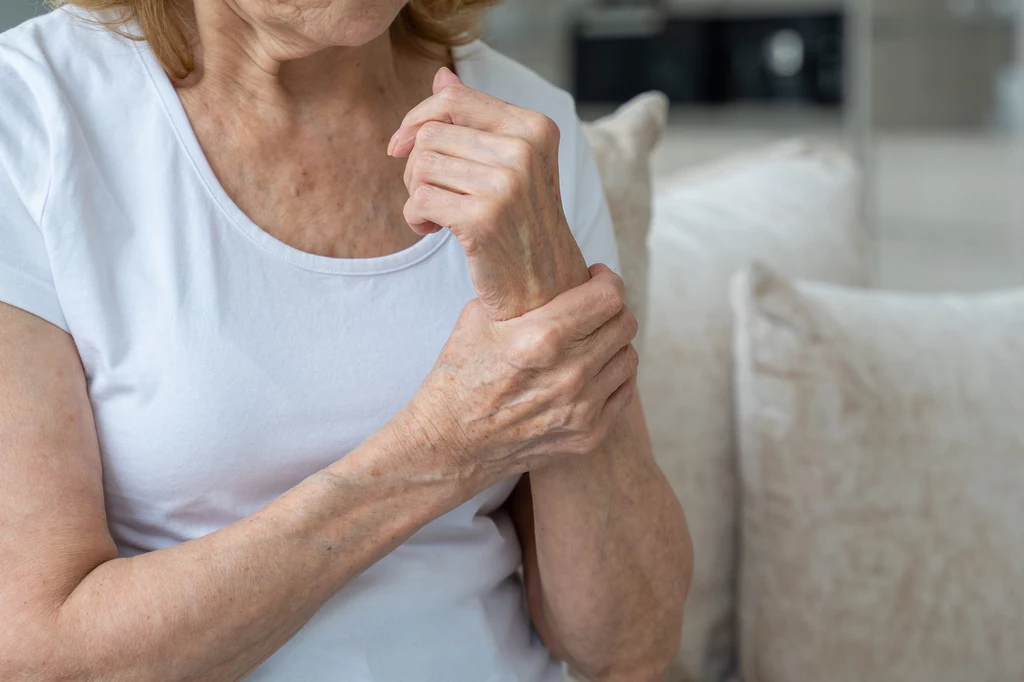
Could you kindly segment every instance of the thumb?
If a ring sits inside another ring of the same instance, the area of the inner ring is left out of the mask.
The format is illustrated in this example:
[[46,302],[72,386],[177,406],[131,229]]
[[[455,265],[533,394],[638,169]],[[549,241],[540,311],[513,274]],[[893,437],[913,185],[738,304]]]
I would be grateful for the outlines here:
[[453,85],[461,85],[462,81],[455,73],[445,66],[440,69],[435,76],[433,83],[433,94],[436,95],[446,87]]

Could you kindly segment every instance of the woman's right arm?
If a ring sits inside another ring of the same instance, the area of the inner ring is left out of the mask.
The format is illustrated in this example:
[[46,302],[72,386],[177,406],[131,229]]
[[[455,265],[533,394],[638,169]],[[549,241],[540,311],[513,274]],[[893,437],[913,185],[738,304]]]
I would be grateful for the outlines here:
[[0,680],[240,680],[280,647],[343,585],[391,551],[423,525],[459,504],[473,493],[445,476],[426,477],[414,469],[430,446],[396,420],[332,467],[311,477],[252,515],[205,537],[132,558],[118,558],[105,518],[99,450],[83,372],[75,346],[68,334],[29,314],[0,303],[0,621]]
[[201,538],[131,558],[119,558],[105,518],[100,454],[82,366],[73,341],[66,333],[34,316],[0,303],[0,680],[218,680],[240,680],[287,642],[336,591],[398,546],[421,527],[504,478],[565,457],[586,456],[597,448],[625,405],[616,389],[633,378],[613,359],[635,336],[636,320],[624,307],[622,280],[601,265],[593,267],[591,280],[520,318],[493,323],[479,300],[468,304],[434,368],[410,404],[359,447],[250,516]]

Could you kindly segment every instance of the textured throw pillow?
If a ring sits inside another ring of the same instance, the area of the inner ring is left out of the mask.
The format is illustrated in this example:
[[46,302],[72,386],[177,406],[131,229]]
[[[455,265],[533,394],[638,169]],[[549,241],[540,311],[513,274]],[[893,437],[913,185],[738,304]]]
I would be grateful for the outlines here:
[[863,292],[787,281],[759,267],[736,279],[732,296],[736,317],[736,369],[743,493],[742,570],[740,599],[742,671],[745,682],[1014,682],[1024,679],[1024,291],[960,297]]
[[656,195],[649,247],[651,256],[647,328],[640,373],[640,388],[657,459],[686,509],[695,548],[695,573],[686,609],[682,648],[667,679],[676,682],[721,682],[734,666],[737,503],[731,373],[731,315],[728,303],[728,279],[757,258],[791,275],[853,285],[867,283],[866,242],[860,218],[860,176],[848,155],[833,148],[794,140],[762,152],[731,159],[684,174]]
[[627,302],[644,327],[645,318],[648,260],[646,241],[651,221],[652,186],[650,156],[661,136],[665,126],[668,104],[666,96],[656,91],[638,96],[607,117],[585,126],[585,133],[596,160],[608,202],[619,248],[623,277],[627,284]]

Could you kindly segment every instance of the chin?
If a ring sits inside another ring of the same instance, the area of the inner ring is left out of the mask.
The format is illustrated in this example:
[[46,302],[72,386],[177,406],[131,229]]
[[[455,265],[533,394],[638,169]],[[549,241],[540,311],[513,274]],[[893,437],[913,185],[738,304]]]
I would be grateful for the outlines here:
[[314,0],[319,6],[319,11],[306,16],[312,20],[305,20],[297,30],[311,40],[322,45],[340,47],[358,47],[371,42],[386,33],[408,0]]

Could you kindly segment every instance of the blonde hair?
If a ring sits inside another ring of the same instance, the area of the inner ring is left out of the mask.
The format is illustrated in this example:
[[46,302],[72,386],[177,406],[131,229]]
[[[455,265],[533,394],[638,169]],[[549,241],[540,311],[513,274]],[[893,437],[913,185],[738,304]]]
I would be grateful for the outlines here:
[[[195,69],[193,48],[196,38],[191,12],[191,0],[49,0],[54,8],[66,5],[75,6],[104,17],[96,22],[128,39],[146,41],[167,73],[173,78],[183,79]],[[391,27],[392,36],[421,51],[429,51],[431,47],[449,47],[469,42],[475,38],[481,11],[501,0],[409,0]],[[142,35],[129,34],[127,27],[135,21]]]

